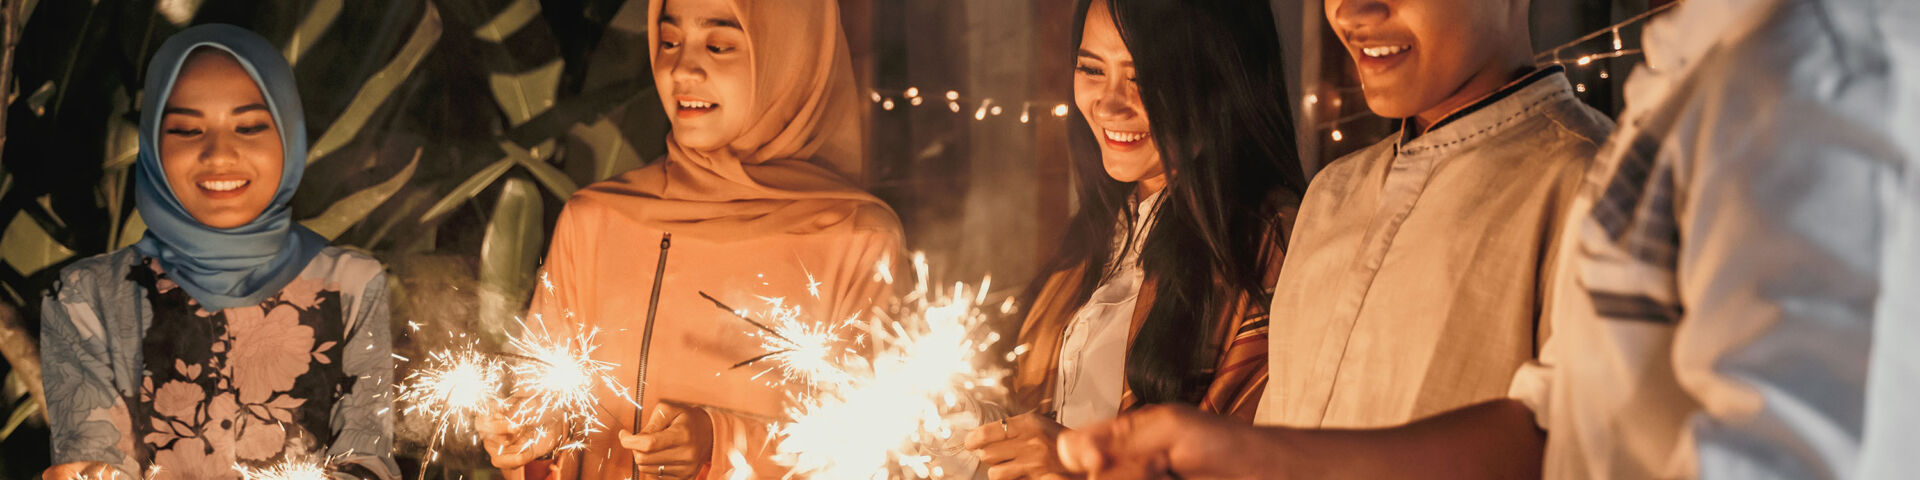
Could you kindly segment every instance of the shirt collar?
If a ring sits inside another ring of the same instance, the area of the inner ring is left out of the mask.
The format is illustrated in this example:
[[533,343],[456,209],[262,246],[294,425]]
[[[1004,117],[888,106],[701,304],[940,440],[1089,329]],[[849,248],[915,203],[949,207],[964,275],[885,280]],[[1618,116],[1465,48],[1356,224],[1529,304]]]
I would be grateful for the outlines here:
[[1564,74],[1564,66],[1552,65],[1534,71],[1469,105],[1444,116],[1424,133],[1419,132],[1411,118],[1402,119],[1398,147],[1401,153],[1411,153],[1433,147],[1454,144],[1490,133],[1494,130],[1507,124],[1509,120],[1546,100],[1551,100],[1558,96],[1564,96],[1566,100],[1577,101],[1572,95],[1572,90]]

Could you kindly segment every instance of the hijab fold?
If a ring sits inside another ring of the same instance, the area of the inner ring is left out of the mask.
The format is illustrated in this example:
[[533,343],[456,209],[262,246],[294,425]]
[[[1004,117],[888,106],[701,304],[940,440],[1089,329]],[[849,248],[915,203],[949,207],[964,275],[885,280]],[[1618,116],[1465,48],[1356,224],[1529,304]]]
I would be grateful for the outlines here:
[[[304,116],[291,68],[273,45],[253,32],[232,25],[208,24],[184,29],[161,45],[148,65],[140,114],[138,159],[135,169],[136,208],[147,225],[147,233],[133,248],[158,262],[168,276],[206,309],[212,311],[258,303],[293,281],[329,240],[292,221],[290,203],[303,175],[306,152]],[[254,79],[277,126],[284,153],[282,176],[268,207],[253,221],[235,228],[219,229],[200,224],[184,207],[169,184],[159,156],[159,138],[164,108],[188,56],[200,48],[214,48],[231,55]]]
[[[726,0],[748,36],[754,85],[749,107],[751,120],[725,148],[702,152],[685,147],[669,134],[666,160],[584,188],[578,195],[600,200],[636,222],[655,225],[663,230],[718,242],[729,242],[776,234],[806,234],[853,224],[861,208],[887,208],[885,203],[860,188],[865,166],[866,106],[858,93],[837,3],[831,0]],[[649,48],[653,59],[659,56],[658,24],[664,0],[649,0]],[[662,97],[671,97],[670,86],[661,86]]]

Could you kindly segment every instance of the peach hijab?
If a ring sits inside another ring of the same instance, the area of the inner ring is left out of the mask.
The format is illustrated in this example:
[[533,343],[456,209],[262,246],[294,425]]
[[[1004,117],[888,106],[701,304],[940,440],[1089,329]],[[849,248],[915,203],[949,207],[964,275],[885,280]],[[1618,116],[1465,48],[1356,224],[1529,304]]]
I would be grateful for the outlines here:
[[[754,87],[751,102],[752,120],[725,149],[700,152],[681,146],[670,133],[663,167],[641,168],[591,186],[578,194],[602,200],[633,220],[674,233],[720,242],[734,241],[776,234],[807,234],[851,225],[857,211],[866,203],[886,208],[885,203],[860,188],[865,163],[866,107],[858,93],[837,3],[832,0],[727,0],[748,38]],[[660,53],[657,27],[665,0],[649,0],[649,52],[656,59]]]

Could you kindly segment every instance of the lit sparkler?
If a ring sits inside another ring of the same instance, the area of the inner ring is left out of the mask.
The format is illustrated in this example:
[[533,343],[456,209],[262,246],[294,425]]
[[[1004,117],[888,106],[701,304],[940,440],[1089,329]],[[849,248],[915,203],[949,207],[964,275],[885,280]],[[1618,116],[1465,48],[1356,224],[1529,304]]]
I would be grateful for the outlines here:
[[301,459],[288,461],[283,463],[257,469],[236,465],[235,469],[243,480],[327,480],[331,478],[325,462]]
[[467,432],[470,442],[479,443],[474,427],[475,419],[495,409],[498,402],[503,369],[500,362],[475,350],[470,344],[467,348],[435,351],[429,355],[426,366],[409,375],[406,384],[401,387],[399,401],[405,405],[403,412],[409,415],[424,415],[434,427],[425,462],[432,462],[438,458],[438,446],[445,443],[450,435]]
[[595,391],[596,386],[603,385],[614,391],[616,396],[631,402],[625,395],[625,388],[610,375],[615,364],[591,358],[598,345],[594,340],[599,331],[595,329],[569,336],[554,336],[536,314],[531,326],[522,321],[521,333],[509,338],[509,347],[519,354],[506,355],[516,361],[508,368],[515,381],[512,387],[515,398],[523,398],[521,409],[510,416],[510,421],[517,425],[534,425],[555,417],[565,423],[569,441],[559,448],[563,450],[585,448],[584,438],[604,429],[606,425],[598,413],[605,412]]
[[[916,286],[897,310],[897,320],[884,316],[870,321],[810,326],[797,309],[772,301],[771,325],[765,325],[708,297],[716,304],[755,325],[770,353],[743,363],[771,360],[784,375],[806,382],[807,389],[793,395],[786,413],[788,423],[776,426],[778,460],[801,475],[822,478],[946,477],[937,459],[960,453],[953,445],[957,432],[976,427],[984,413],[1006,393],[1000,379],[1005,372],[987,362],[976,362],[1001,338],[987,329],[988,314],[980,308],[986,297],[988,280],[976,288],[957,283],[943,292],[929,288],[925,255],[915,254]],[[843,346],[847,334],[860,330],[870,331],[870,355],[861,355]],[[891,272],[884,260],[875,279],[892,280]],[[1011,311],[1009,303],[1000,312]]]

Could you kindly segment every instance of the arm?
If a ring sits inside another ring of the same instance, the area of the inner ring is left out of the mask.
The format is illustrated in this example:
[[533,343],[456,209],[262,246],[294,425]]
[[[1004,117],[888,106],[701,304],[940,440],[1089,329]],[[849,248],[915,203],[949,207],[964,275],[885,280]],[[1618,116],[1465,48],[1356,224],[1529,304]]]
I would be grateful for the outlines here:
[[335,463],[336,469],[359,478],[397,479],[400,472],[392,457],[393,437],[392,386],[393,362],[386,274],[378,274],[368,281],[352,312],[353,318],[348,322],[347,343],[343,351],[342,367],[354,380],[351,392],[335,404],[331,423],[341,430],[326,453],[339,458]]
[[113,382],[114,374],[109,355],[109,332],[90,295],[92,287],[81,274],[65,273],[62,286],[44,299],[41,345],[42,366],[49,409],[46,413],[51,433],[52,460],[55,466],[87,461],[106,464],[130,477],[140,469],[132,457],[133,432],[127,404]]
[[1130,412],[1113,421],[1062,435],[1059,446],[1064,462],[1070,471],[1089,473],[1095,479],[1167,478],[1171,473],[1187,479],[1234,478],[1464,478],[1538,478],[1543,438],[1525,407],[1511,400],[1498,400],[1459,409],[1399,427],[1375,430],[1302,430],[1272,427],[1255,427],[1183,407],[1153,406]]

